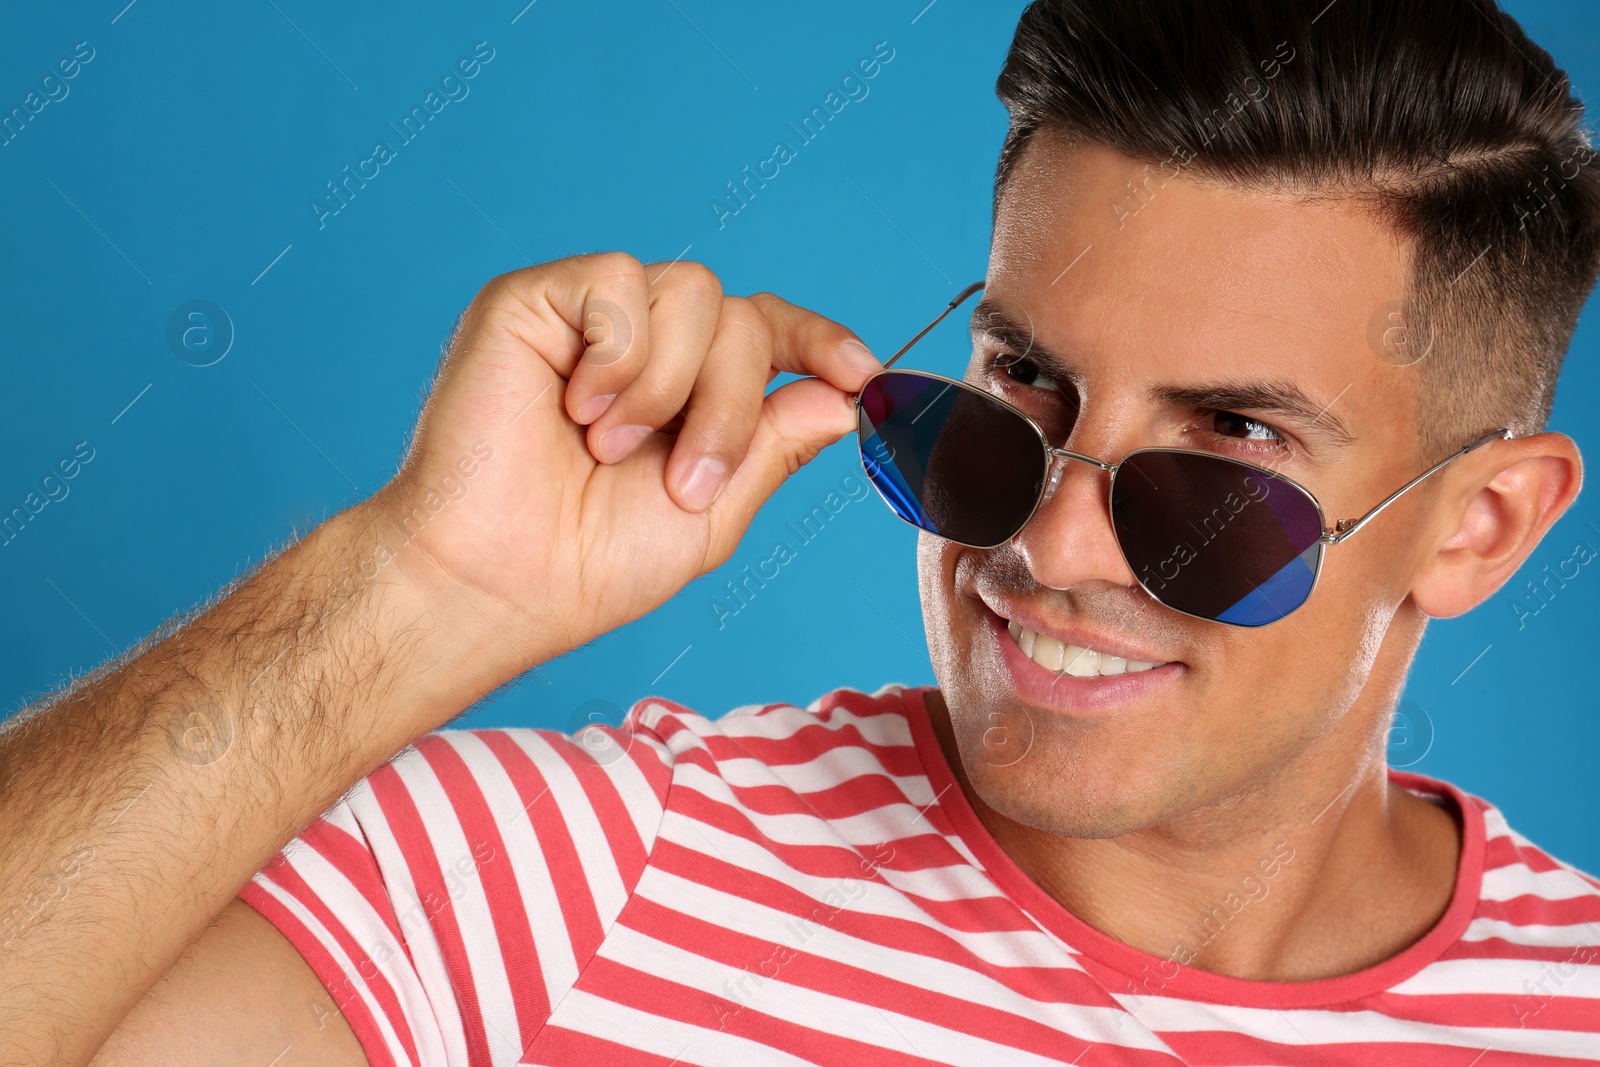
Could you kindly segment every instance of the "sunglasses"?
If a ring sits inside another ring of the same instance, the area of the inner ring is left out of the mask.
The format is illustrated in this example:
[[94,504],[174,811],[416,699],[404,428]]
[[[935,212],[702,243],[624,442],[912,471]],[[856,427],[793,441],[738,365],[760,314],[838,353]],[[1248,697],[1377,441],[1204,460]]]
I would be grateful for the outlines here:
[[1458,457],[1511,433],[1504,428],[1479,438],[1417,476],[1360,517],[1327,525],[1322,507],[1310,491],[1292,479],[1255,464],[1202,451],[1161,447],[1137,448],[1115,464],[1051,445],[1036,420],[998,396],[956,379],[925,372],[888,368],[985,283],[969,285],[855,394],[861,463],[869,480],[896,516],[909,524],[959,544],[986,550],[1006,543],[1023,529],[1055,482],[1049,476],[1057,458],[1083,462],[1110,474],[1108,501],[1114,538],[1135,580],[1157,602],[1188,616],[1248,628],[1278,621],[1304,604],[1316,586],[1326,549],[1345,541],[1404,493]]

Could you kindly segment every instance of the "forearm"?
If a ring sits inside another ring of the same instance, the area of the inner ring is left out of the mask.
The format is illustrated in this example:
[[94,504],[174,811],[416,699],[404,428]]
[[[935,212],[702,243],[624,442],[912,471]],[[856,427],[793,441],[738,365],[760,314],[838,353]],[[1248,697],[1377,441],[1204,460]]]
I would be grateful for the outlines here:
[[448,587],[401,581],[398,565],[372,567],[372,547],[384,540],[370,510],[358,507],[326,521],[195,618],[39,708],[25,713],[0,736],[0,1039],[11,1062],[81,1063],[250,878],[292,836],[384,760],[500,683],[507,665],[473,653],[484,637],[449,615]]

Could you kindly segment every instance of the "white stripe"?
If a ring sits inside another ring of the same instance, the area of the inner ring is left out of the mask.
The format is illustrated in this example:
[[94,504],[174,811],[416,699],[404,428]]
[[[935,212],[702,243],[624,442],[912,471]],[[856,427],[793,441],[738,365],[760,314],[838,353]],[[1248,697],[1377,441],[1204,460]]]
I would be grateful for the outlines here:
[[1198,1033],[1217,1031],[1295,1046],[1316,1046],[1328,1050],[1355,1043],[1437,1044],[1479,1051],[1489,1047],[1502,1052],[1537,1052],[1549,1055],[1592,1055],[1596,1046],[1594,1034],[1515,1027],[1515,1015],[1509,1000],[1504,1009],[1504,1025],[1459,1027],[1399,1019],[1372,1010],[1344,1011],[1293,1009],[1252,1008],[1152,996],[1137,1010],[1138,1020],[1157,1031]]
[[1461,937],[1461,941],[1478,941],[1497,937],[1518,945],[1548,947],[1573,947],[1600,943],[1600,923],[1580,923],[1568,925],[1517,924],[1479,916],[1473,920]]
[[1562,867],[1546,872],[1536,872],[1522,863],[1484,871],[1480,899],[1494,901],[1507,901],[1523,896],[1532,896],[1547,900],[1567,900],[1585,897],[1600,897],[1600,891],[1577,874]]
[[1529,987],[1537,990],[1543,982],[1544,995],[1578,996],[1600,998],[1600,947],[1580,946],[1556,960],[1508,959],[1456,959],[1434,962],[1415,975],[1391,987],[1389,993],[1402,996],[1501,995],[1510,997],[1527,996]]
[[[475,855],[473,846],[481,843],[468,841],[442,784],[426,761],[420,757],[402,760],[393,765],[412,795],[427,836],[432,855],[436,858],[451,904],[484,1024],[484,1034],[494,1060],[516,1057],[535,1034],[521,1035],[507,969],[482,881],[474,872],[463,878],[456,865],[460,860],[471,866]],[[427,913],[434,922],[443,909]]]

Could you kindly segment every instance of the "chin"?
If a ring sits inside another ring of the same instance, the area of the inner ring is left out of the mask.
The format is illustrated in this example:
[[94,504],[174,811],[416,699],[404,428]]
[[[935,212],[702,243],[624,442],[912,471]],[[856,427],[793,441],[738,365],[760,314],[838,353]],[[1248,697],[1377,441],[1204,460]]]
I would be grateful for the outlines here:
[[[1093,736],[1103,731],[1079,723],[1039,720],[1022,710],[994,711],[1004,705],[942,685],[965,772],[982,801],[1011,820],[1056,835],[1077,838],[1111,838],[1156,826],[1184,812],[1195,796],[1193,772],[1184,767],[1174,751],[1156,752],[1148,749],[1148,739]],[[1128,745],[1123,740],[1147,742]]]

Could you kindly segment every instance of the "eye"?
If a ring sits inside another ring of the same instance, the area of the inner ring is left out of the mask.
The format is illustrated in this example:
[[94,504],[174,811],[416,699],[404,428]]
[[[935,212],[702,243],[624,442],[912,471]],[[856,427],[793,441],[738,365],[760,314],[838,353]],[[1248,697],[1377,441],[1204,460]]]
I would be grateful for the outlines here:
[[1025,357],[1018,356],[1012,353],[1000,352],[993,357],[991,366],[1012,383],[1061,393],[1060,383],[1046,373],[1035,363]]
[[1281,436],[1268,424],[1233,412],[1220,411],[1213,413],[1213,431],[1223,436],[1254,440],[1282,440]]
[[1270,424],[1232,412],[1216,411],[1211,416],[1213,432],[1220,436],[1249,441],[1262,441],[1280,444],[1287,444],[1284,436]]

